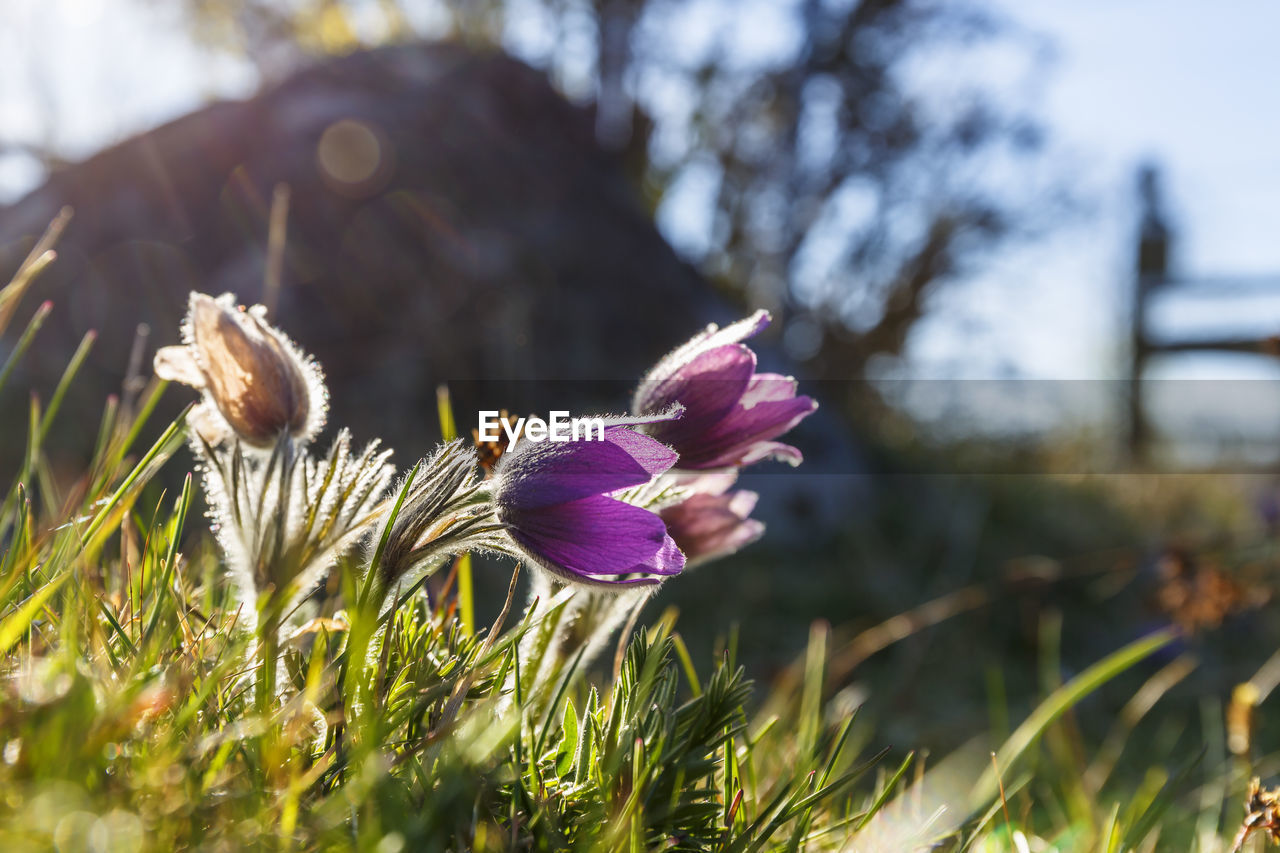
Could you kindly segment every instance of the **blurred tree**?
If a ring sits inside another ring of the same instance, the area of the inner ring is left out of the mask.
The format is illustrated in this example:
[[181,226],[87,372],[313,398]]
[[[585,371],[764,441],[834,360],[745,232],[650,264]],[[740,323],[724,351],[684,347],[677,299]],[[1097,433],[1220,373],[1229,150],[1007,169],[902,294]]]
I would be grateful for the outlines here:
[[862,376],[870,357],[899,353],[935,285],[952,279],[999,241],[1044,219],[1044,197],[1032,190],[998,191],[982,178],[994,170],[1006,175],[1038,150],[1041,138],[1034,124],[995,105],[997,99],[976,86],[928,97],[919,87],[919,63],[941,55],[962,62],[981,46],[1012,39],[1012,29],[974,5],[934,0],[786,0],[735,3],[699,0],[184,0],[203,39],[247,54],[270,80],[317,54],[341,53],[377,44],[440,37],[504,49],[547,71],[567,97],[594,106],[598,142],[622,154],[654,210],[679,208],[681,250],[714,279],[752,305],[774,309],[787,351],[815,377],[842,379]]

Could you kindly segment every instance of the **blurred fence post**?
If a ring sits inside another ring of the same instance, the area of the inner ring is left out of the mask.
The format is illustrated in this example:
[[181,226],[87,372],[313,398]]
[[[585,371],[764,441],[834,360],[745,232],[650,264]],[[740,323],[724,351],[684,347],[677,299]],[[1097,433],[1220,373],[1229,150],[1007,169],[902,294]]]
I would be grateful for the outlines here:
[[1153,349],[1147,334],[1147,305],[1151,293],[1167,280],[1170,234],[1162,208],[1159,187],[1159,172],[1154,165],[1148,164],[1139,168],[1138,189],[1141,208],[1133,297],[1130,316],[1131,328],[1128,402],[1129,452],[1133,460],[1142,460],[1152,436],[1143,401],[1142,383],[1147,361]]
[[1280,293],[1280,278],[1274,275],[1252,276],[1214,276],[1191,278],[1171,276],[1169,262],[1173,236],[1161,198],[1159,171],[1149,163],[1138,170],[1138,186],[1141,215],[1137,238],[1136,263],[1130,319],[1130,362],[1128,379],[1128,447],[1131,460],[1138,462],[1147,460],[1153,436],[1143,384],[1148,363],[1154,356],[1198,352],[1236,353],[1275,358],[1280,357],[1280,335],[1244,331],[1234,334],[1229,331],[1204,334],[1152,335],[1148,322],[1152,300],[1179,296],[1220,300]]

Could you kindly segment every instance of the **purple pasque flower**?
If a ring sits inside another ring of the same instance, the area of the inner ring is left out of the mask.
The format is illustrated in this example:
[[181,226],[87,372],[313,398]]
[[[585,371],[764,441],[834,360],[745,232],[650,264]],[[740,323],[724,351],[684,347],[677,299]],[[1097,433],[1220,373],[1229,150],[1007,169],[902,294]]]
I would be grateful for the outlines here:
[[646,424],[644,432],[677,450],[681,470],[700,470],[744,466],[772,457],[796,466],[803,460],[799,449],[774,440],[791,429],[818,407],[809,396],[796,396],[796,382],[792,377],[756,372],[756,354],[742,342],[765,328],[772,318],[763,310],[722,329],[713,324],[662,359],[646,376],[633,398],[632,412],[639,416],[650,415],[678,404],[685,408],[682,418]]
[[686,560],[657,514],[615,497],[622,491],[647,484],[674,465],[677,454],[657,440],[628,428],[642,419],[609,420],[602,436],[565,442],[525,440],[504,455],[495,470],[492,497],[497,516],[521,554],[564,581],[597,586],[652,585],[682,569]]
[[686,557],[689,567],[730,555],[760,538],[765,530],[764,523],[749,517],[759,496],[748,490],[729,490],[737,476],[736,471],[695,475],[684,482],[689,494],[679,502],[662,508],[659,512],[669,534]]

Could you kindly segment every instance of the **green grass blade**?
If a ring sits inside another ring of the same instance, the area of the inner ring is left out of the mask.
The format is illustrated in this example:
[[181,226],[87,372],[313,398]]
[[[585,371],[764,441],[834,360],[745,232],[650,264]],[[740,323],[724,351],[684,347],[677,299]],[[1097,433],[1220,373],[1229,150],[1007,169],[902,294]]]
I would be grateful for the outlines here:
[[73,574],[72,572],[65,572],[42,586],[14,613],[0,622],[0,655],[6,655],[26,632],[38,613],[52,597]]
[[82,539],[85,550],[91,550],[96,540],[105,533],[108,522],[123,500],[136,486],[140,487],[153,466],[162,456],[166,457],[177,448],[176,439],[180,438],[190,407],[189,405],[166,429],[94,516],[85,530]]
[[52,303],[45,301],[35,312],[29,321],[22,334],[0,370],[0,390],[2,390],[8,379],[39,331],[52,309]]
[[[997,752],[997,762],[1003,772],[1009,772],[1014,764],[1051,724],[1100,686],[1173,641],[1178,635],[1175,630],[1166,629],[1137,640],[1091,666],[1048,696],[1013,733]],[[973,807],[980,808],[996,796],[997,786],[994,769],[988,768],[975,786]]]
[[[465,633],[471,636],[475,630],[474,586],[471,555],[467,553],[458,557],[456,579],[459,620]],[[457,438],[457,428],[449,392],[446,385],[440,385],[437,389],[437,406],[443,443],[447,444]]]

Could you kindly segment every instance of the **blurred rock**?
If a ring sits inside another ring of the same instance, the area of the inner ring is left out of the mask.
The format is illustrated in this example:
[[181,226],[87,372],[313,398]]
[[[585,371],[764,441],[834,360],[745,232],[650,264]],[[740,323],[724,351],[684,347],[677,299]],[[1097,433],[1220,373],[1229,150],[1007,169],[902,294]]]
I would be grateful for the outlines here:
[[[0,213],[0,273],[7,274],[61,206],[72,205],[76,215],[59,247],[60,259],[28,300],[54,299],[55,309],[28,361],[28,380],[46,396],[82,334],[92,328],[101,336],[68,412],[89,443],[106,393],[121,386],[137,324],[153,329],[143,369],[155,347],[176,342],[188,291],[234,292],[245,302],[261,301],[272,188],[283,182],[291,191],[282,291],[274,319],[323,365],[332,395],[331,423],[351,426],[358,440],[384,437],[405,463],[437,441],[435,387],[445,381],[453,389],[460,431],[470,431],[478,408],[544,412],[551,408],[623,409],[633,383],[655,359],[708,321],[730,319],[736,312],[661,239],[616,159],[596,146],[592,115],[558,96],[541,73],[502,55],[479,55],[457,46],[419,44],[356,54],[312,67],[244,102],[216,103],[55,173],[42,188]],[[815,446],[846,445],[832,420]],[[187,399],[184,388],[168,393],[169,413]]]

